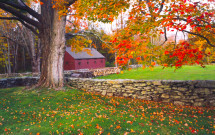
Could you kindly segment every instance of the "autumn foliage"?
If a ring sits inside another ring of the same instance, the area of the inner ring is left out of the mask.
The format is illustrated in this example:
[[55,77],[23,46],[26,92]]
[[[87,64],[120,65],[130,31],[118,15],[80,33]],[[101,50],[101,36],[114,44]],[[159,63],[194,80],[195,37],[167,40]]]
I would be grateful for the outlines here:
[[[204,2],[194,2],[187,0],[174,0],[168,1],[162,0],[153,0],[149,1],[135,1],[132,5],[129,15],[128,20],[124,29],[119,30],[115,32],[111,41],[113,45],[115,51],[118,54],[117,61],[121,66],[125,66],[129,64],[133,64],[137,63],[152,67],[157,64],[162,65],[165,67],[171,67],[175,65],[176,69],[186,64],[199,64],[203,66],[205,58],[210,56],[211,52],[205,49],[201,49],[201,47],[206,48],[209,46],[214,47],[214,39],[215,27],[213,22],[214,18],[214,10],[212,9],[210,4],[214,4],[214,1]],[[167,35],[168,30],[170,33],[175,31],[189,34],[188,39],[184,39],[184,41],[179,42],[175,39],[169,41]],[[200,41],[204,41],[205,45],[201,45],[201,46],[195,43],[190,40],[191,35]]]

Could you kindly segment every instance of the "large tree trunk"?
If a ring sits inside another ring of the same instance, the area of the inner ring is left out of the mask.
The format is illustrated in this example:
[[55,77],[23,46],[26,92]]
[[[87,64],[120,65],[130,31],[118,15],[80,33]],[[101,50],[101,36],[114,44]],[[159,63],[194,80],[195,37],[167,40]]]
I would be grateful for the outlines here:
[[41,73],[39,81],[37,85],[38,86],[43,87],[47,87],[57,89],[61,89],[64,85],[63,62],[64,58],[65,46],[65,32],[66,16],[60,16],[57,10],[52,8],[51,6],[47,4],[47,5],[42,7],[43,19],[44,23],[43,28],[41,33],[40,31],[40,36],[42,52],[42,62]]

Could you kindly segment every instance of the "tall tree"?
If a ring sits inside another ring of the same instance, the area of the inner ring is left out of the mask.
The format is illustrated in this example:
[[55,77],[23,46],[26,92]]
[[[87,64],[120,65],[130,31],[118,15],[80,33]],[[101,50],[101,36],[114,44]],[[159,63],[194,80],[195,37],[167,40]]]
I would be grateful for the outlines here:
[[[111,18],[115,17],[113,16],[118,14],[117,10],[122,10],[119,8],[123,7],[124,3],[128,3],[129,0],[123,1],[125,0],[114,0],[110,2],[109,0],[90,0],[92,1],[84,0],[33,0],[41,4],[41,13],[39,13],[29,7],[24,0],[0,0],[0,8],[12,14],[14,16],[8,17],[1,16],[0,19],[18,20],[25,26],[31,30],[34,34],[38,35],[41,42],[42,59],[41,70],[41,75],[37,86],[54,88],[57,89],[62,88],[64,84],[63,63],[64,58],[65,46],[65,40],[66,42],[65,34],[66,16],[69,11],[76,11],[76,14],[80,12],[79,16],[81,15],[88,16],[87,20],[88,19],[103,21],[110,21],[110,17]],[[92,9],[87,11],[86,9]],[[107,14],[110,13],[110,15]]]
[[[46,87],[59,88],[63,87],[64,82],[63,69],[63,63],[65,43],[65,31],[66,19],[66,15],[60,14],[60,9],[56,8],[53,8],[53,5],[58,4],[62,4],[63,7],[67,8],[77,0],[66,0],[62,2],[55,1],[49,0],[41,0],[41,15],[32,9],[28,6],[21,0],[0,0],[0,8],[12,14],[12,17],[1,17],[1,19],[13,19],[18,20],[24,25],[37,35],[38,35],[41,41],[42,57],[42,69],[40,78],[38,86]],[[26,14],[27,13],[34,17],[32,18],[28,17]]]

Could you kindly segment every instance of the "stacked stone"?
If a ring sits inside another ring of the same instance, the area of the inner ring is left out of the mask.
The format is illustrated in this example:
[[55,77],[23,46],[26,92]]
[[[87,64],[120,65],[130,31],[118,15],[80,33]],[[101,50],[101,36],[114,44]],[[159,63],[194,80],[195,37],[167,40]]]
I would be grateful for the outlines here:
[[135,98],[146,100],[156,101],[160,102],[171,103],[178,105],[201,106],[215,106],[215,81],[210,80],[202,81],[172,81],[164,80],[160,81],[148,80],[130,80],[126,79],[120,80],[115,80],[93,79],[80,79],[70,78],[68,83],[72,86],[78,89],[83,89],[88,91],[100,93],[100,94],[110,96],[119,96]]
[[[164,80],[160,81],[148,80],[131,80],[127,79],[119,80],[92,79],[87,78],[83,79],[79,78],[67,78],[68,84],[77,89],[81,89],[93,92],[99,93],[105,96],[119,96],[135,98],[146,100],[158,101],[159,102],[172,103],[178,105],[201,106],[215,106],[215,81],[213,80],[186,81],[170,81]],[[22,86],[27,86],[35,84],[38,81],[39,77],[24,77],[20,78],[14,78],[0,79],[0,88],[4,88]]]
[[21,86],[29,86],[35,84],[36,84],[39,79],[39,77],[17,77],[19,78],[14,78],[0,79],[0,88],[7,88]]
[[40,76],[40,73],[36,73],[28,72],[26,73],[18,73],[4,74],[0,74],[0,78],[4,78],[13,77],[18,77],[31,76],[35,77]]

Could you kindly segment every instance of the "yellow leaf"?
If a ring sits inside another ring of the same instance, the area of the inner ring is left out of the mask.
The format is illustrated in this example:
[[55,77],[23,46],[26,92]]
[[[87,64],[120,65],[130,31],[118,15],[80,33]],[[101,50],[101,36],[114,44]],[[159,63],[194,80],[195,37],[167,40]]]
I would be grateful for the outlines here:
[[88,41],[91,45],[92,41],[92,40],[88,40]]
[[131,132],[135,132],[132,128],[131,131]]

